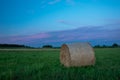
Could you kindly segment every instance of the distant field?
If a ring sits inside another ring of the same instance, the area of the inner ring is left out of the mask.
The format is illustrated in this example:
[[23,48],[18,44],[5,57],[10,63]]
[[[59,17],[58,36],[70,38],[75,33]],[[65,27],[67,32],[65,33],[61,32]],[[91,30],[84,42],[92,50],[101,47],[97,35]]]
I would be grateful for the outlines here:
[[0,51],[41,51],[45,50],[43,51],[49,50],[53,50],[51,51],[56,50],[54,51],[59,50],[61,49],[56,49],[52,48],[54,49],[50,48],[41,48],[35,49],[25,48],[17,49],[19,48],[15,49],[0,49]]
[[0,80],[120,80],[120,48],[96,48],[95,51],[96,58],[96,62],[95,66],[81,67],[76,67],[66,68],[62,65],[60,64],[59,57],[60,50],[58,49],[52,49],[47,50],[47,49],[42,50],[36,49],[38,50],[13,50],[0,50]]

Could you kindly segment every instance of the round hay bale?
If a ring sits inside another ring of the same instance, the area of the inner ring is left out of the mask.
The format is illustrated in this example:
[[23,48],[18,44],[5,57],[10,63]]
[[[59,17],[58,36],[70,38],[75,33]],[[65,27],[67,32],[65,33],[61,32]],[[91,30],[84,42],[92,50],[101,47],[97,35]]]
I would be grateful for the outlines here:
[[63,44],[60,51],[60,61],[63,65],[67,67],[72,66],[81,66],[94,65],[95,63],[95,58],[94,51],[90,44],[88,43],[75,43],[71,44]]

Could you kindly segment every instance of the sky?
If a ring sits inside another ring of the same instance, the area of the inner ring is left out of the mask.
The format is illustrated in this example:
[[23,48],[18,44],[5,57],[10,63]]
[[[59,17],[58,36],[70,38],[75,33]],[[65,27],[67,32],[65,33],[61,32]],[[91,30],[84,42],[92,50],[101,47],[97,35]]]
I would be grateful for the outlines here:
[[120,44],[120,0],[0,0],[0,44],[22,44],[37,47],[48,44],[55,46],[60,46],[64,43],[83,42],[89,42],[93,45],[98,45],[96,44],[104,45],[102,44],[110,45],[114,43],[116,43]]

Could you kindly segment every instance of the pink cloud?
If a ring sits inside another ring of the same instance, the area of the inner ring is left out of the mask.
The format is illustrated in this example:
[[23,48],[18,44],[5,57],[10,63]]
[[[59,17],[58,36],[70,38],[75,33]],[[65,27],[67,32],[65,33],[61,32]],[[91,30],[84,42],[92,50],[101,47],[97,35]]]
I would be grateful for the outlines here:
[[13,36],[9,39],[13,42],[20,41],[25,41],[23,42],[27,41],[31,41],[36,39],[40,39],[49,38],[51,36],[47,33],[41,33],[32,35],[20,36]]
[[52,44],[68,42],[77,41],[87,41],[94,40],[92,41],[100,40],[98,41],[105,40],[109,40],[107,41],[113,40],[115,41],[120,40],[119,33],[120,35],[120,28],[110,29],[106,29],[101,27],[103,26],[99,27],[84,27],[70,30],[58,31],[44,33],[40,33],[32,35],[16,36],[5,37],[0,39],[0,42],[11,43],[15,43],[34,44],[38,45],[43,44],[41,45],[46,44]]

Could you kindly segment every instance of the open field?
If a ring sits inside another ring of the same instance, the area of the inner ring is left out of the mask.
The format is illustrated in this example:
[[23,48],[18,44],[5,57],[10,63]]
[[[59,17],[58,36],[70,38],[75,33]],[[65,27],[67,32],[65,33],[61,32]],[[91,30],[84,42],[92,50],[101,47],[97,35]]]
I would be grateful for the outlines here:
[[120,48],[96,48],[95,51],[96,58],[96,62],[95,66],[81,67],[76,67],[66,68],[62,65],[60,64],[59,57],[60,50],[56,49],[48,50],[38,50],[40,49],[34,50],[0,50],[0,80],[120,80]]
[[56,50],[54,51],[59,50],[61,49],[50,49],[52,48],[48,49],[50,48],[46,49],[42,48],[44,49],[40,48],[42,49],[31,49],[27,48],[29,49],[0,49],[0,51],[46,51],[47,50],[52,51]]

